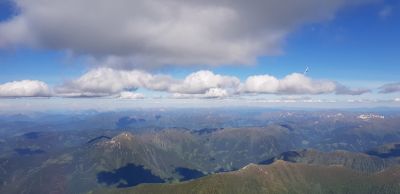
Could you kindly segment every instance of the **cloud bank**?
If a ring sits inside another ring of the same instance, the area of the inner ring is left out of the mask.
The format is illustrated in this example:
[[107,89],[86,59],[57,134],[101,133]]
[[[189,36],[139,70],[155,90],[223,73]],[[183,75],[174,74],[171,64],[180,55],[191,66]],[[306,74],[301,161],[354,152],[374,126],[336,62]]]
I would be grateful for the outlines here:
[[95,97],[115,95],[127,91],[133,91],[139,88],[143,88],[149,90],[171,93],[172,97],[181,98],[201,97],[202,98],[221,98],[238,95],[250,94],[276,94],[281,95],[304,94],[331,94],[360,95],[369,92],[369,90],[361,89],[352,89],[334,81],[326,80],[314,80],[302,74],[296,73],[291,74],[281,79],[268,75],[257,75],[248,77],[243,83],[236,77],[217,74],[204,70],[195,72],[190,74],[183,79],[179,80],[166,75],[153,75],[145,71],[129,70],[117,70],[109,68],[98,68],[88,72],[77,79],[69,81],[55,88],[56,93],[61,96],[68,97]]
[[375,0],[263,0],[253,0],[249,1],[235,0],[214,1],[210,0],[197,1],[193,0],[112,0],[14,0],[19,10],[19,14],[8,21],[0,23],[0,48],[8,48],[20,45],[47,49],[66,50],[79,55],[90,56],[97,63],[107,66],[132,69],[136,68],[157,67],[163,65],[184,65],[203,64],[210,65],[233,64],[246,64],[253,63],[259,56],[280,54],[281,50],[281,45],[288,34],[303,24],[328,20],[334,17],[335,12],[341,8],[370,2]]
[[8,82],[0,85],[0,97],[48,97],[52,96],[63,97],[112,97],[122,99],[141,99],[146,97],[143,94],[134,92],[140,88],[148,90],[168,93],[173,98],[223,98],[251,94],[301,95],[335,94],[340,95],[360,95],[371,91],[366,89],[352,89],[334,81],[326,80],[315,80],[299,73],[292,73],[280,79],[270,75],[258,75],[250,76],[243,82],[237,77],[217,74],[207,70],[203,70],[191,73],[182,79],[175,79],[168,75],[156,74],[152,74],[144,71],[134,70],[119,70],[108,68],[97,68],[89,71],[76,79],[70,80],[56,86],[52,90],[45,82],[34,80],[27,80]]

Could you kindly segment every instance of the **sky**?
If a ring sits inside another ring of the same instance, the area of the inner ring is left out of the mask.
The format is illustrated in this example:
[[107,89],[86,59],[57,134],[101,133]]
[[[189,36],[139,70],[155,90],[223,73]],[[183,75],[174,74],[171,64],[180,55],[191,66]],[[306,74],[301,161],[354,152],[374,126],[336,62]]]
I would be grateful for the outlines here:
[[400,36],[400,2],[393,0],[306,0],[302,1],[288,0],[256,0],[243,2],[238,0],[215,1],[175,0],[117,0],[113,1],[101,0],[0,0],[0,110],[7,110],[102,109],[109,110],[136,107],[192,107],[201,106],[312,107],[332,108],[373,107],[400,107]]

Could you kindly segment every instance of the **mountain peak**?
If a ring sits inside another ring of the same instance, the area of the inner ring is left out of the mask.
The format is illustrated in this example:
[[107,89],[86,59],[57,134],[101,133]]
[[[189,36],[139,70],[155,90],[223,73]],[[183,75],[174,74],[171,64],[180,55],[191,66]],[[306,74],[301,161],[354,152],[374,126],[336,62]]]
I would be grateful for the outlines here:
[[128,132],[124,132],[114,137],[107,141],[101,143],[100,145],[102,146],[114,148],[122,148],[122,145],[126,145],[132,142],[134,142],[133,141],[135,137],[134,135]]
[[124,132],[112,138],[111,141],[118,141],[116,142],[125,141],[132,141],[134,139],[134,135],[129,132]]

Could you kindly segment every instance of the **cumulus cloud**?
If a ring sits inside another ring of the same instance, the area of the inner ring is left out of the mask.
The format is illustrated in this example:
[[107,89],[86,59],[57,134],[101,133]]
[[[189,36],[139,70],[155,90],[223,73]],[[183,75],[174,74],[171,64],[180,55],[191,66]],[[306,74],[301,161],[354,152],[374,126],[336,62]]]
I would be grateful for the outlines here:
[[197,1],[193,0],[109,0],[14,0],[19,10],[19,15],[5,22],[0,23],[0,47],[6,48],[23,44],[36,48],[67,50],[79,55],[91,56],[96,61],[106,65],[117,66],[129,68],[136,66],[144,67],[171,64],[185,65],[200,64],[216,65],[225,64],[245,64],[252,63],[259,55],[273,55],[281,52],[281,43],[289,33],[297,27],[306,23],[323,21],[331,19],[337,10],[346,6],[369,2],[374,0],[264,0],[243,1],[239,0],[214,1],[210,0]]
[[172,97],[177,98],[221,98],[248,93],[261,94],[285,94],[289,95],[300,94],[327,94],[334,93],[338,94],[359,95],[370,91],[369,90],[359,89],[352,89],[345,86],[334,81],[324,80],[314,80],[302,74],[296,73],[291,74],[281,79],[268,75],[257,75],[248,77],[243,84],[238,77],[217,74],[204,70],[195,72],[190,74],[183,79],[175,79],[166,75],[154,75],[144,71],[130,70],[117,70],[109,68],[99,68],[90,71],[75,80],[70,80],[55,88],[56,93],[60,96],[69,97],[97,97],[104,96],[121,95],[121,92],[130,91],[134,91],[138,88],[142,88],[155,91],[161,91],[173,94]]
[[97,97],[114,95],[121,92],[128,90],[134,90],[140,87],[147,88],[153,90],[167,90],[170,85],[175,81],[168,76],[158,75],[152,75],[148,73],[143,71],[131,70],[127,71],[117,70],[109,68],[97,68],[99,69],[94,69],[88,72],[77,79],[65,82],[65,83],[55,88],[55,91],[58,95],[66,97]]
[[[183,81],[172,85],[168,90],[171,92],[180,93],[197,94],[207,92],[212,93],[216,92],[215,90],[218,90],[218,88],[222,88],[234,90],[239,86],[240,82],[238,78],[231,76],[225,76],[214,73],[210,71],[206,71],[202,70],[191,74],[186,77]],[[212,91],[207,91],[213,88],[216,88]]]
[[391,93],[400,92],[400,82],[396,83],[392,83],[386,84],[378,88],[380,93]]
[[334,81],[324,80],[313,80],[303,74],[297,73],[292,74],[288,75],[282,79],[278,79],[275,77],[268,75],[257,75],[248,77],[242,86],[240,90],[245,93],[255,93],[278,94],[324,94],[331,93],[353,95],[360,95],[370,91],[363,89],[351,89]]
[[242,89],[243,92],[258,93],[274,93],[278,91],[279,89],[279,85],[280,81],[276,78],[272,76],[268,75],[254,75],[256,76],[251,76],[247,78]]
[[33,80],[20,80],[22,81],[18,81],[8,82],[0,85],[0,97],[47,97],[51,96],[51,92],[47,84],[41,81]]
[[219,88],[211,88],[205,93],[205,97],[208,98],[224,98],[229,96],[229,94],[227,90]]

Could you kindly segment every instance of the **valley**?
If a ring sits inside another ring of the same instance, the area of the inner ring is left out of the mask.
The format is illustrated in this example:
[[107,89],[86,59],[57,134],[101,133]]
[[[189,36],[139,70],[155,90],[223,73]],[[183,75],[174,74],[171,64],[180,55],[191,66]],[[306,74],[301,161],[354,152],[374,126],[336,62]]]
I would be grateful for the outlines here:
[[[156,111],[120,113],[96,113],[88,115],[59,115],[71,123],[58,123],[58,119],[40,118],[24,118],[25,122],[32,122],[30,126],[21,125],[12,131],[4,127],[0,131],[2,135],[0,166],[0,192],[6,193],[157,193],[161,190],[167,193],[235,193],[234,190],[239,193],[308,193],[332,192],[328,189],[338,188],[339,193],[351,192],[360,193],[366,191],[365,185],[384,191],[397,191],[398,187],[400,159],[399,155],[400,129],[400,114],[385,113],[384,123],[381,119],[371,120],[358,119],[359,112],[339,112],[257,110],[243,112],[237,111],[233,113],[224,110],[192,112],[188,110],[162,112]],[[19,118],[14,120],[3,116],[3,126],[15,126],[15,122],[21,122]],[[108,129],[101,128],[106,119],[111,123]],[[345,187],[348,182],[354,183],[355,187]],[[335,177],[325,178],[321,177],[332,175],[335,170]],[[195,119],[189,123],[188,118]],[[124,125],[121,129],[122,118]],[[217,183],[221,186],[212,186]]]

